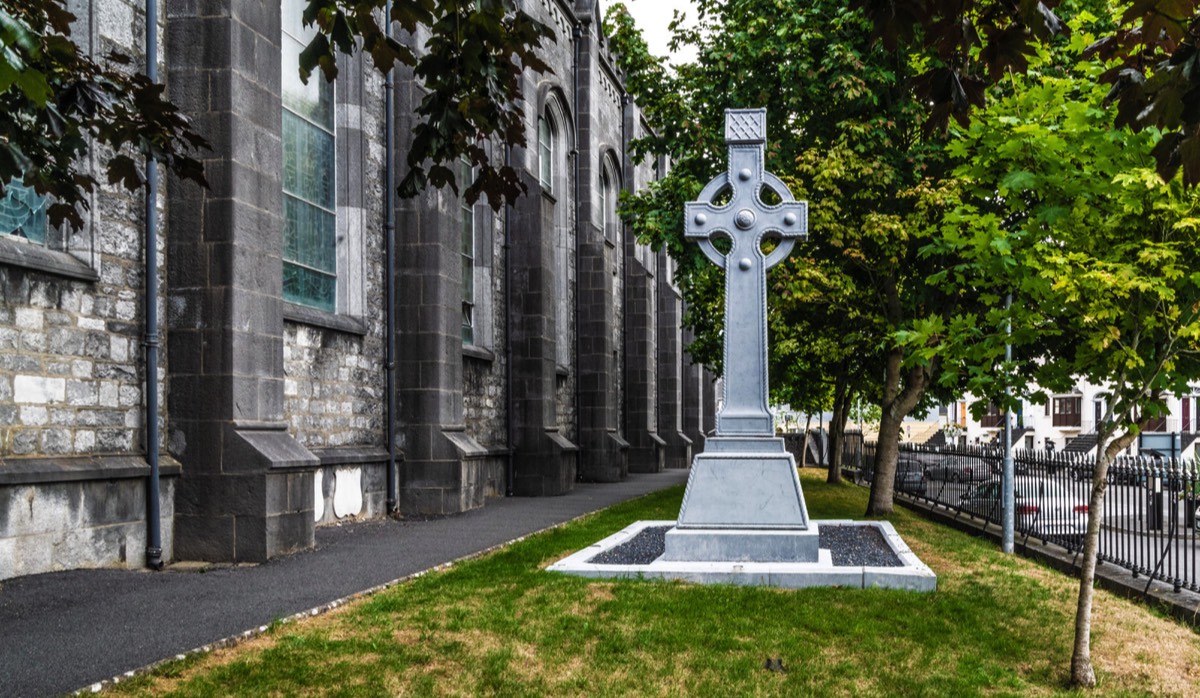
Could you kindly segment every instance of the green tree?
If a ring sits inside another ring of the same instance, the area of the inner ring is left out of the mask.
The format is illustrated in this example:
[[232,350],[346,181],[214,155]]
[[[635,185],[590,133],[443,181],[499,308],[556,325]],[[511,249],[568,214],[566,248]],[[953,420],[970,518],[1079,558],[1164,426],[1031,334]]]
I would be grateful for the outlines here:
[[[811,239],[772,272],[771,312],[781,316],[771,323],[773,351],[788,351],[797,344],[827,337],[834,345],[856,336],[854,346],[822,356],[822,370],[833,379],[842,424],[853,392],[851,385],[836,386],[836,376],[865,375],[881,381],[881,439],[869,513],[886,514],[893,506],[892,482],[902,421],[933,391],[942,390],[941,354],[900,341],[921,327],[947,327],[959,308],[977,302],[967,288],[948,292],[923,280],[953,261],[923,251],[938,230],[945,202],[955,200],[953,185],[944,179],[949,169],[937,135],[923,132],[926,110],[907,87],[916,68],[905,50],[889,50],[871,38],[867,16],[833,0],[799,4],[762,0],[728,3],[703,0],[697,4],[702,20],[697,29],[676,36],[698,47],[697,62],[679,67],[677,75],[664,75],[652,61],[623,59],[625,73],[645,75],[656,88],[635,96],[648,104],[655,124],[670,123],[672,129],[651,139],[651,147],[673,156],[672,173],[625,205],[639,232],[680,259],[680,284],[693,308],[702,308],[721,292],[715,273],[681,236],[683,203],[695,197],[708,178],[725,168],[721,118],[725,107],[765,106],[769,114],[767,166],[810,203]],[[719,312],[688,318],[700,338],[721,336]],[[798,379],[786,370],[773,372],[772,381]],[[848,354],[857,362],[842,365]]]
[[1106,20],[1093,28],[1098,34],[1080,58],[1095,56],[1110,61],[1105,70],[1087,79],[1111,85],[1104,102],[1118,102],[1118,123],[1139,131],[1150,128],[1163,133],[1150,144],[1159,175],[1166,181],[1181,171],[1185,186],[1200,183],[1200,109],[1196,109],[1196,95],[1200,93],[1200,0],[1152,0],[1106,1],[1097,12],[1096,3],[1083,0],[856,0],[855,6],[865,8],[874,23],[876,34],[889,48],[913,40],[927,47],[927,67],[911,84],[931,112],[930,128],[944,128],[952,118],[965,127],[972,107],[983,107],[987,86],[1002,79],[1011,72],[1024,73],[1039,44],[1070,30],[1060,15],[1070,18],[1091,10]]
[[[1108,66],[1084,62],[1065,75],[1049,69],[1011,80],[1012,90],[981,111],[955,147],[968,161],[957,172],[974,194],[974,204],[962,205],[949,223],[944,242],[974,262],[975,283],[1016,290],[1020,300],[1009,317],[1030,378],[1043,389],[1064,390],[1081,378],[1106,387],[1102,420],[1097,424],[1098,448],[1083,556],[1071,675],[1076,685],[1095,685],[1090,650],[1092,594],[1107,471],[1115,456],[1132,442],[1146,419],[1165,414],[1164,395],[1185,392],[1200,374],[1200,194],[1177,180],[1163,182],[1150,154],[1164,136],[1152,128],[1136,133],[1115,124],[1116,116],[1104,108],[1106,90],[1096,80]],[[981,370],[972,384],[995,393],[996,378]],[[1084,50],[1084,36],[1072,42],[1075,52]]]

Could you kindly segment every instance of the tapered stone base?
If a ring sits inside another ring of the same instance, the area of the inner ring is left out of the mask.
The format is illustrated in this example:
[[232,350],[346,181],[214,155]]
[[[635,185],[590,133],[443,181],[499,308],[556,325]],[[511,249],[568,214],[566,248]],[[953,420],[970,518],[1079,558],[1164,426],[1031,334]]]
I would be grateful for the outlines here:
[[695,457],[677,524],[679,529],[742,529],[803,531],[809,528],[808,516],[794,459],[784,448],[783,440],[778,438],[729,438],[715,437],[706,443],[706,452]]
[[781,439],[774,437],[714,437],[705,445],[709,450],[695,457],[676,528],[667,532],[663,559],[669,561],[714,562],[814,562],[818,559],[819,538],[816,525],[810,524],[794,460]]

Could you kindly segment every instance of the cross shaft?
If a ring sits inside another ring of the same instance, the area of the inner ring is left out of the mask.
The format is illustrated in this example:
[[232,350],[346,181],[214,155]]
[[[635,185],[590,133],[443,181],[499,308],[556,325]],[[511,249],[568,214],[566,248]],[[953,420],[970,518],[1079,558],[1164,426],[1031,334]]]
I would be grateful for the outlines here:
[[[696,240],[707,257],[725,271],[726,302],[725,307],[724,404],[717,418],[717,436],[773,435],[773,423],[767,400],[766,271],[788,256],[796,240],[807,238],[807,202],[797,202],[782,181],[764,169],[766,109],[726,110],[726,140],[729,156],[729,171],[711,180],[702,192],[698,201],[685,204],[685,238]],[[764,205],[759,193],[767,187],[782,199],[778,205]],[[769,234],[780,238],[779,244],[769,255],[762,252],[762,240]],[[727,237],[731,242],[730,252],[722,254],[712,242],[717,237]],[[713,199],[727,189],[732,191],[728,204],[715,206]]]

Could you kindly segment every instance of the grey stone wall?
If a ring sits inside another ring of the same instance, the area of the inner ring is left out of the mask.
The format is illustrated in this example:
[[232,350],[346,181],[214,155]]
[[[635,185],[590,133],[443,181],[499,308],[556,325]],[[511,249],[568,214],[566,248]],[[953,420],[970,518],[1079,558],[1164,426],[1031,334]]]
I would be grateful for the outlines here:
[[[17,576],[83,568],[113,567],[140,568],[145,566],[146,536],[146,468],[140,457],[121,470],[139,473],[140,477],[123,476],[101,479],[29,482],[17,484],[0,484],[0,581]],[[166,477],[161,481],[160,502],[163,560],[172,557],[175,477]]]
[[578,441],[581,448],[579,470],[581,479],[600,481],[618,481],[628,473],[628,443],[620,436],[617,418],[623,334],[619,329],[617,313],[620,266],[613,226],[608,226],[606,218],[616,218],[611,199],[606,201],[602,182],[608,176],[614,189],[622,179],[617,155],[623,147],[623,96],[610,58],[604,49],[600,27],[588,14],[579,34],[578,82],[583,88],[577,99],[579,132],[578,176],[581,199],[578,203],[579,258],[575,289],[578,342]]
[[670,468],[685,468],[690,466],[692,457],[691,440],[683,433],[682,412],[682,395],[683,353],[681,349],[681,329],[682,307],[681,294],[673,283],[674,269],[673,261],[663,251],[658,254],[657,295],[658,301],[657,348],[658,370],[658,435],[665,441],[664,466]]
[[127,285],[140,282],[141,274],[137,270],[137,229],[128,223],[122,228],[131,240],[116,248],[101,244],[100,265],[112,283],[85,284],[17,268],[0,266],[0,389],[0,456],[74,455],[141,451],[144,405],[140,339],[142,332],[141,288]]
[[[337,88],[339,278],[337,313],[323,313],[287,304],[282,297],[280,22],[278,3],[178,3],[164,6],[161,55],[170,95],[214,146],[205,154],[210,190],[167,179],[160,199],[160,225],[163,441],[178,461],[163,460],[164,555],[213,560],[261,560],[313,545],[313,526],[382,515],[386,503],[383,233],[383,79],[361,62],[346,61]],[[626,144],[648,130],[635,106],[623,104],[621,83],[598,31],[598,6],[590,0],[525,0],[521,5],[559,32],[544,56],[554,73],[524,75],[527,138],[537,144],[537,115],[552,93],[560,100],[568,127],[562,185],[551,195],[540,192],[536,146],[511,151],[531,193],[506,215],[476,215],[491,237],[476,253],[477,307],[488,324],[475,347],[463,347],[460,332],[459,204],[453,195],[435,190],[398,204],[399,370],[402,508],[407,512],[449,513],[471,509],[506,491],[510,447],[516,494],[547,495],[569,492],[586,460],[587,478],[623,478],[627,440],[630,469],[661,470],[666,443],[660,436],[660,373],[660,282],[653,255],[621,232],[606,236],[600,225],[600,165],[606,153],[616,154],[620,186],[634,191],[654,179],[654,163],[630,161]],[[105,187],[80,234],[51,233],[53,249],[31,254],[28,244],[0,241],[0,576],[96,565],[141,565],[144,552],[143,423],[141,199]],[[72,10],[95,8],[78,30],[87,47],[141,54],[140,0],[68,0]],[[401,70],[396,129],[400,169],[420,86]]]
[[505,413],[504,372],[504,354],[497,354],[494,360],[479,360],[465,359],[464,364],[464,418],[468,433],[488,450],[504,450],[507,439]]
[[[575,163],[569,155],[576,145],[576,105],[572,82],[576,44],[573,22],[574,9],[554,0],[529,0],[524,9],[555,28],[559,40],[547,49],[545,60],[554,72],[539,76],[526,70],[524,81],[527,147],[512,150],[512,162],[518,167],[529,192],[511,209],[509,273],[512,285],[512,304],[508,316],[512,342],[512,395],[514,431],[513,480],[516,495],[549,495],[567,493],[576,481],[577,447],[573,441],[575,358],[574,297],[569,291],[576,247],[575,228]],[[538,178],[538,117],[553,104],[559,130],[556,148],[558,166],[552,192],[544,191]]]
[[[0,578],[79,567],[144,565],[145,544],[145,374],[141,342],[144,332],[144,195],[102,184],[91,198],[82,230],[48,229],[46,247],[0,235]],[[142,4],[117,0],[70,0],[67,7],[78,16],[72,34],[83,50],[99,55],[115,50],[137,58],[145,55]],[[173,506],[173,479],[163,479],[164,558],[171,555],[170,525]],[[103,182],[101,167],[111,153],[98,151],[83,166]],[[159,383],[160,422],[165,421],[165,383]],[[168,232],[160,225],[157,247],[161,252]],[[166,376],[166,356],[162,356],[159,379]],[[165,208],[165,192],[157,202],[160,212]],[[160,318],[166,308],[160,299]]]
[[[289,433],[306,448],[386,446],[384,411],[386,406],[384,260],[383,218],[384,204],[384,82],[382,76],[361,58],[343,61],[336,94],[336,151],[339,242],[338,311],[333,319],[317,314],[285,323],[283,341],[285,414]],[[321,321],[344,322],[340,327],[320,326]]]
[[[0,457],[51,455],[61,456],[143,451],[143,376],[141,340],[144,330],[143,240],[145,227],[144,196],[103,184],[91,199],[92,207],[81,230],[48,231],[49,252],[87,262],[94,280],[76,280],[40,269],[0,263]],[[79,17],[74,29],[81,47],[97,46],[97,54],[115,49],[132,56],[145,56],[143,15],[139,5],[121,0],[106,0],[91,3],[74,0],[69,6]],[[0,236],[0,245],[18,250],[34,246],[8,236]],[[100,170],[107,153],[98,153],[88,167],[101,180]],[[161,250],[168,231],[160,227],[158,245]]]
[[[481,480],[492,483],[485,496],[505,495],[503,465],[508,446],[507,396],[506,389],[507,354],[505,281],[506,249],[505,211],[494,214],[484,201],[473,207],[476,224],[475,277],[475,320],[474,343],[463,346],[463,411],[466,433],[501,463],[499,480],[493,475],[484,475]],[[485,471],[492,466],[480,464]]]
[[321,461],[288,433],[284,391],[284,305],[282,294],[281,24],[279,3],[235,3],[198,6],[193,3],[173,3],[166,6],[170,95],[213,146],[204,157],[210,188],[202,191],[171,179],[170,236],[167,258],[170,272],[171,389],[168,402],[172,417],[171,448],[184,467],[177,490],[176,549],[183,558],[256,562],[314,545],[314,471]]
[[704,388],[702,383],[705,379],[705,370],[703,365],[694,363],[687,349],[694,340],[694,334],[690,329],[684,328],[681,333],[683,350],[682,357],[682,379],[681,412],[682,431],[691,441],[693,455],[702,451],[705,440],[703,428],[704,413],[706,409]]
[[[657,269],[655,257],[647,247],[637,244],[635,236],[629,234],[624,241],[624,382],[624,435],[630,446],[628,460],[630,472],[659,472],[664,466],[664,440],[658,436],[658,336]],[[649,129],[636,106],[628,103],[624,114],[625,130],[624,167],[627,174],[624,188],[635,191],[655,179],[654,163],[650,161],[636,162],[628,155],[628,143],[648,133]]]
[[362,336],[290,322],[285,327],[284,365],[285,373],[284,394],[289,432],[306,448],[313,449],[358,445],[385,447],[384,420],[384,372],[380,336]]

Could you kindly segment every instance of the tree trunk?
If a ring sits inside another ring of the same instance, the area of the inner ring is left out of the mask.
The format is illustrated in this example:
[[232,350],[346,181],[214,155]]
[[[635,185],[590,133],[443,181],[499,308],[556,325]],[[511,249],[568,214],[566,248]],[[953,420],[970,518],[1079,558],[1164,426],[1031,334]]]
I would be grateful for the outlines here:
[[1098,555],[1099,535],[1104,512],[1104,497],[1107,481],[1107,472],[1116,454],[1132,443],[1135,434],[1127,432],[1117,439],[1111,439],[1113,429],[1099,433],[1097,448],[1097,459],[1093,477],[1093,487],[1090,500],[1081,566],[1074,643],[1071,660],[1071,681],[1074,686],[1095,687],[1096,679],[1090,656],[1091,613],[1093,600],[1095,571]]
[[804,432],[803,446],[801,458],[800,467],[805,467],[809,451],[811,432],[811,413],[806,412],[806,424]]
[[[887,356],[881,413],[880,428],[877,443],[871,492],[866,516],[882,516],[892,513],[894,506],[894,481],[899,449],[900,432],[903,420],[918,403],[928,384],[930,374],[925,367],[917,366],[911,367],[906,374],[902,371],[903,353],[899,348],[893,348]],[[901,384],[902,375],[905,379],[902,389]]]
[[833,409],[830,425],[830,447],[831,456],[827,478],[827,483],[838,484],[842,483],[841,470],[844,450],[844,439],[845,425],[849,415],[850,399],[851,395],[849,378],[843,370],[836,380],[835,385]]

